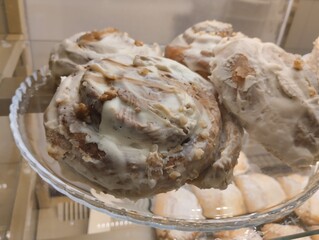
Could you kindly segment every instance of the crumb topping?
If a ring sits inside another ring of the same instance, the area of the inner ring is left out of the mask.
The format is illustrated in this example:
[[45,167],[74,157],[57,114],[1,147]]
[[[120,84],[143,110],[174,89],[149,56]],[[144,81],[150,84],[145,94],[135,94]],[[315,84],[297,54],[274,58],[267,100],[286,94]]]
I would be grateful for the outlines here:
[[137,46],[142,46],[145,44],[141,41],[137,40],[135,40],[134,45]]
[[104,92],[99,98],[99,100],[103,102],[111,100],[115,98],[116,96],[117,98],[117,91],[115,89],[111,89],[111,90]]
[[194,160],[198,160],[202,159],[203,155],[204,155],[204,151],[202,149],[198,148],[194,150],[194,154],[193,158]]
[[302,70],[303,69],[304,61],[303,63],[302,59],[298,58],[294,60],[293,64],[293,68],[298,71]]

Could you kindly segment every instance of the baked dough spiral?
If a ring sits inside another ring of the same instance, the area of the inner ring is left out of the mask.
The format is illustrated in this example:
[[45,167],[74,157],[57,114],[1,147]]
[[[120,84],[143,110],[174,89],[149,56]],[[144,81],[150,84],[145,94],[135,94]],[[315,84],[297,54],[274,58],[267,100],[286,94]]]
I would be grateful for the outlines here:
[[[314,70],[317,66],[311,55],[308,59],[313,65],[307,64],[301,56],[288,53],[273,43],[262,43],[259,39],[245,38],[234,38],[220,43],[213,51],[214,57],[211,61],[211,74],[210,78],[217,90],[221,103],[238,119],[249,135],[260,143],[271,153],[291,166],[303,167],[313,164],[319,160],[319,115],[318,76]],[[315,49],[313,53],[315,57]]]
[[198,23],[191,27],[187,29],[183,33],[178,36],[170,43],[166,46],[165,51],[165,56],[181,63],[206,78],[210,75],[210,62],[212,57],[214,57],[212,50],[219,44],[221,40],[228,39],[234,37],[243,37],[244,35],[239,32],[234,32],[231,24],[217,21],[215,20],[211,20],[209,21],[205,21]]
[[226,147],[222,145],[224,136],[219,107],[215,99],[212,84],[182,65],[172,60],[161,57],[117,55],[100,60],[92,61],[82,70],[63,79],[54,97],[45,113],[45,127],[51,156],[66,163],[82,175],[103,187],[105,191],[119,197],[136,198],[141,198],[178,188],[187,182],[194,183],[201,188],[201,182],[206,187],[225,188],[230,181],[232,174],[232,169],[237,162],[232,159],[220,157]]
[[51,73],[57,84],[59,84],[61,76],[67,76],[76,71],[81,69],[91,60],[103,58],[110,54],[121,54],[142,55],[161,56],[162,54],[161,50],[158,44],[155,43],[151,45],[144,44],[143,42],[132,38],[126,32],[122,32],[114,28],[104,28],[106,29],[84,32],[78,33],[64,40],[53,48],[50,55],[49,64]]

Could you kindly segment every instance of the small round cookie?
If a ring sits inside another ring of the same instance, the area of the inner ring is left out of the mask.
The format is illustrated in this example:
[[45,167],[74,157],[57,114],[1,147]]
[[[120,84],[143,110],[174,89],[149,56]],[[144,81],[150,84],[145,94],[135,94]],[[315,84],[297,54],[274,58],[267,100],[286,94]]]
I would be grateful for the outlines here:
[[252,173],[250,174],[238,175],[234,177],[235,183],[241,192],[243,196],[247,211],[250,212],[254,212],[275,206],[286,200],[286,195],[284,191],[278,182],[273,178],[267,175],[259,173]]
[[170,43],[166,46],[165,51],[165,56],[181,63],[185,65],[192,70],[198,73],[206,78],[210,75],[210,68],[209,64],[211,60],[214,55],[212,51],[220,42],[223,39],[227,39],[233,37],[243,37],[243,34],[234,32],[231,24],[221,22],[214,20],[197,23],[193,26],[189,28],[183,33],[178,36]]
[[[175,191],[171,191],[166,193],[162,193],[155,196],[153,203],[152,211],[156,214],[161,216],[168,217],[184,219],[204,219],[204,216],[202,214],[202,210],[197,198],[191,190],[190,192],[189,186],[185,186]],[[157,239],[162,240],[173,240],[177,239],[182,240],[195,240],[200,234],[200,232],[193,232],[173,230],[168,230],[156,229]]]
[[223,231],[215,233],[214,234],[214,239],[217,240],[262,240],[262,238],[258,233],[257,231],[251,228],[243,228],[239,229],[226,231]]
[[203,210],[203,215],[207,218],[226,218],[241,215],[247,212],[242,194],[238,188],[234,184],[230,184],[225,190],[213,189],[200,189],[194,186],[193,186],[192,190],[196,196]]
[[108,28],[100,30],[78,33],[64,40],[56,46],[51,52],[49,62],[49,67],[52,75],[58,84],[60,81],[60,76],[67,76],[78,70],[83,69],[83,65],[87,64],[91,60],[103,58],[110,54],[125,54],[132,55],[161,56],[162,54],[161,50],[158,44],[148,45],[140,41],[131,38],[126,32],[122,32],[114,28]]
[[307,185],[309,178],[310,177],[298,174],[292,174],[285,176],[277,177],[277,181],[279,182],[286,194],[288,199],[290,199],[296,196],[297,196],[297,194],[301,193]]
[[298,208],[295,211],[295,212],[302,220],[304,222],[309,225],[319,225],[319,191],[318,191],[307,200]]

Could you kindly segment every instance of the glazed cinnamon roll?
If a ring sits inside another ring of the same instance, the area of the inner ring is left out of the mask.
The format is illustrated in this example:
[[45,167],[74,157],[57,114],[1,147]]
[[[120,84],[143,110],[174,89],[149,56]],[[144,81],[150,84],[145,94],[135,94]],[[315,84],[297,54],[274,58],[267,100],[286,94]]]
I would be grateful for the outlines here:
[[231,180],[232,170],[236,163],[232,158],[223,157],[221,153],[227,149],[223,144],[225,136],[221,119],[219,107],[215,99],[214,90],[209,82],[179,63],[162,57],[155,57],[116,55],[89,63],[84,69],[63,79],[54,97],[45,113],[45,123],[46,133],[49,145],[49,152],[52,157],[67,164],[76,171],[87,178],[103,187],[105,191],[119,197],[141,198],[178,188],[187,182],[191,183],[195,182],[198,187],[206,187],[225,188]]
[[252,138],[259,142],[271,153],[291,166],[304,167],[314,163],[319,160],[319,116],[318,75],[313,71],[313,67],[303,60],[301,56],[288,53],[279,47],[271,43],[263,43],[259,39],[243,38],[233,38],[227,41],[223,41],[213,49],[214,57],[211,62],[211,74],[210,78],[219,94],[220,101],[226,109],[236,117]]
[[90,60],[99,59],[105,57],[109,54],[122,54],[143,55],[160,56],[162,55],[160,47],[155,43],[152,45],[145,44],[141,41],[136,40],[130,37],[127,32],[122,32],[114,28],[106,28],[106,29],[94,31],[78,33],[66,39],[57,45],[51,52],[49,62],[50,71],[57,84],[59,84],[61,76],[67,76],[74,72],[83,68],[83,65],[87,64]]
[[234,32],[231,24],[221,22],[214,20],[197,23],[193,26],[189,28],[183,33],[178,36],[170,43],[166,46],[165,51],[165,56],[181,63],[185,65],[192,70],[198,73],[206,78],[210,75],[210,62],[212,57],[214,57],[212,50],[221,42],[219,41],[235,37],[243,37],[244,35],[238,32]]

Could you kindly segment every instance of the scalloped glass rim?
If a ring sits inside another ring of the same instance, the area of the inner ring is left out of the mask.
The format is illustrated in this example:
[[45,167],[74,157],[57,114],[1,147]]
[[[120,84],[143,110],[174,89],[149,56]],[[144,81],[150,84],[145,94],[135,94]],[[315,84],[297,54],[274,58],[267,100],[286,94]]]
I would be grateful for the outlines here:
[[[19,112],[19,105],[28,88],[32,88],[36,84],[42,85],[46,83],[45,73],[47,72],[47,67],[43,67],[28,77],[20,85],[12,99],[9,116],[10,122],[10,127],[16,144],[22,155],[33,169],[39,174],[41,178],[52,186],[58,191],[64,194],[73,200],[82,204],[88,207],[107,214],[113,217],[130,221],[136,223],[160,228],[181,230],[188,231],[204,231],[206,232],[235,229],[243,227],[248,227],[255,226],[276,220],[285,216],[292,212],[295,208],[299,206],[319,189],[319,178],[316,174],[303,192],[291,199],[270,209],[241,216],[218,219],[177,219],[149,214],[139,214],[135,211],[121,207],[116,208],[109,206],[104,202],[99,200],[90,193],[76,187],[69,185],[46,169],[29,150],[22,138],[20,133],[20,129],[18,121]],[[314,168],[318,171],[318,165]],[[39,75],[43,77],[38,78]]]

